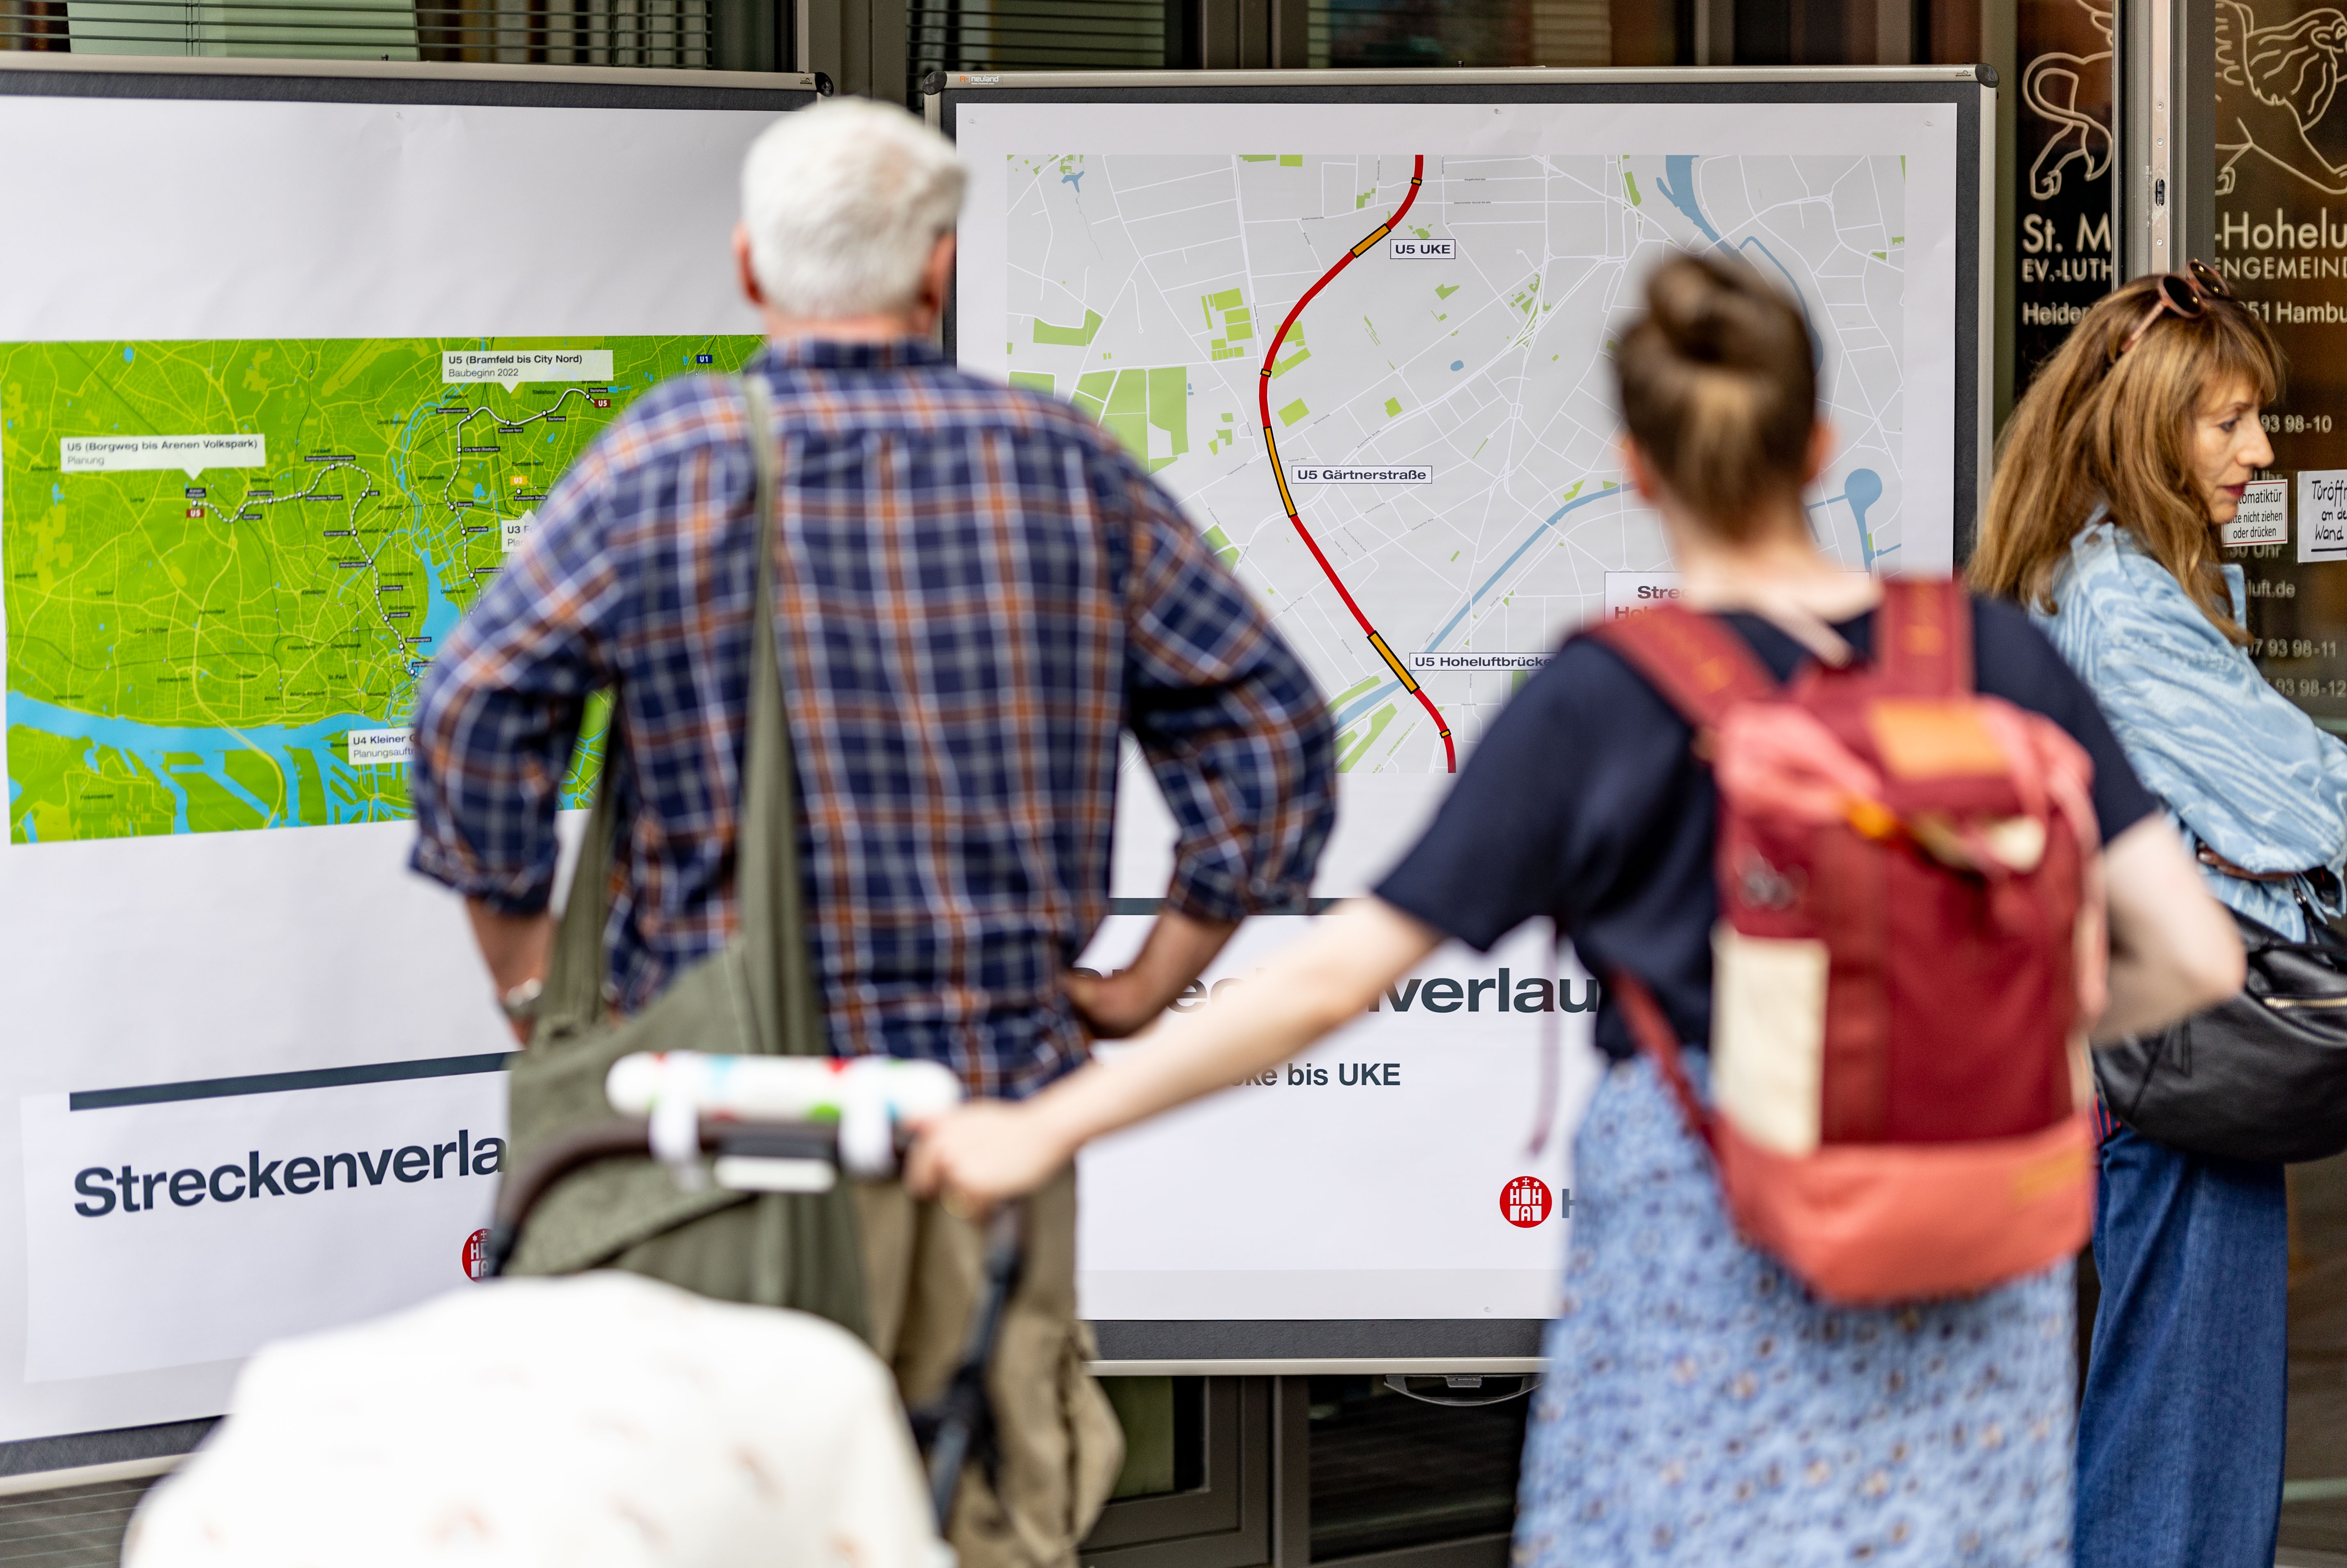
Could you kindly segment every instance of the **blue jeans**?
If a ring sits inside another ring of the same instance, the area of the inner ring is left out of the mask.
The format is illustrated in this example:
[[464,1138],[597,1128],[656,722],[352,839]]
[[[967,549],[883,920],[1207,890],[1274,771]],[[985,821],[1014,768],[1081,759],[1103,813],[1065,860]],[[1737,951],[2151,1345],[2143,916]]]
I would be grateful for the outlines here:
[[2282,1166],[2247,1164],[2178,1153],[2121,1126],[2103,1143],[2094,1252],[2102,1288],[2077,1433],[2075,1563],[2081,1568],[2268,1568],[2274,1561],[2283,1471],[2287,1384],[2287,1204]]

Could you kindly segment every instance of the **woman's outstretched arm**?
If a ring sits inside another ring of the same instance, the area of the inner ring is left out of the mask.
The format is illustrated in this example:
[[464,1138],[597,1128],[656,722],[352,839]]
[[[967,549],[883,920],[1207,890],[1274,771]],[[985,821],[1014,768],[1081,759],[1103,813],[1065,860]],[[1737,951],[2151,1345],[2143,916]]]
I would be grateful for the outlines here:
[[[946,1192],[970,1204],[989,1204],[1030,1192],[1066,1163],[1085,1143],[1194,1100],[1281,1062],[1363,1012],[1385,988],[1424,959],[1441,939],[1435,930],[1376,897],[1349,902],[1207,1012],[1164,1020],[1112,1061],[1090,1064],[1024,1103],[980,1101],[928,1122],[911,1158],[907,1180],[922,1195]],[[2242,981],[2241,945],[2222,907],[2208,894],[2166,818],[2155,815],[2119,835],[2106,851],[2112,949],[2111,1002],[2093,1036],[2107,1040],[2154,1028],[2235,993]]]
[[1383,989],[1425,958],[1441,940],[1435,930],[1375,897],[1346,903],[1208,1010],[1163,1021],[1112,1061],[1089,1064],[1024,1102],[979,1102],[946,1113],[922,1126],[907,1177],[917,1194],[948,1193],[972,1205],[990,1204],[1033,1190],[1067,1163],[1085,1143],[1205,1095],[1277,1064],[1364,1012]]

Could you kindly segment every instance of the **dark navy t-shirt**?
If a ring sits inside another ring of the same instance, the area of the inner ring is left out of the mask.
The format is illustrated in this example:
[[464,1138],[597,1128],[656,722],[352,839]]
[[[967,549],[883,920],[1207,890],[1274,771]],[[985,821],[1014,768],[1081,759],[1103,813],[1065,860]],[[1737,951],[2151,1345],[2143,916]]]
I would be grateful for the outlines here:
[[[1587,638],[1570,641],[1509,704],[1482,739],[1424,837],[1377,889],[1378,897],[1481,951],[1533,917],[1553,917],[1594,975],[1624,964],[1647,982],[1685,1041],[1707,1041],[1711,1026],[1712,929],[1719,915],[1713,868],[1717,800],[1710,770],[1690,755],[1691,727],[1611,649]],[[2080,743],[2094,763],[2094,804],[2106,843],[2158,807],[2137,777],[2088,691],[2023,612],[1999,600],[1973,600],[1975,688],[2049,717]],[[1756,616],[1724,617],[1780,681],[1811,656],[1783,631]],[[1635,1054],[1626,1024],[1607,996],[1596,1019],[1596,1043],[1616,1060]],[[1870,653],[1871,612],[1835,628],[1862,659]]]

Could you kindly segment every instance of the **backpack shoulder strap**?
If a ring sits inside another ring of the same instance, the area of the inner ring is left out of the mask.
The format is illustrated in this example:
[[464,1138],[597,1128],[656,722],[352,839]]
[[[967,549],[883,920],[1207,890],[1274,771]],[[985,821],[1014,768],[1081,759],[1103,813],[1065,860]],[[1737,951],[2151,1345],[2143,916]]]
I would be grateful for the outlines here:
[[1610,972],[1605,982],[1610,995],[1621,1008],[1635,1040],[1652,1061],[1678,1109],[1689,1132],[1716,1154],[1717,1147],[1711,1116],[1696,1093],[1687,1071],[1676,1030],[1647,987],[1624,967]]
[[1772,696],[1779,686],[1738,635],[1720,620],[1674,605],[1662,605],[1601,622],[1586,633],[1612,648],[1658,690],[1673,707],[1698,729],[1710,728],[1736,702]]
[[1933,697],[1969,696],[1974,690],[1971,602],[1963,584],[1952,579],[1886,579],[1882,584],[1883,596],[1874,628],[1874,662],[1886,686],[1902,694]]

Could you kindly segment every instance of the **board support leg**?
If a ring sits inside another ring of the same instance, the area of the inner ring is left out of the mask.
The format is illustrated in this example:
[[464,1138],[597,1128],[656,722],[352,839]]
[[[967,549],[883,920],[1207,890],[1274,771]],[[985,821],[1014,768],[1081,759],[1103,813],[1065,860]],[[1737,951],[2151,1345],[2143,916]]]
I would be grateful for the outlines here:
[[1309,1378],[1299,1376],[1279,1376],[1272,1380],[1272,1501],[1270,1568],[1310,1568],[1309,1470]]

